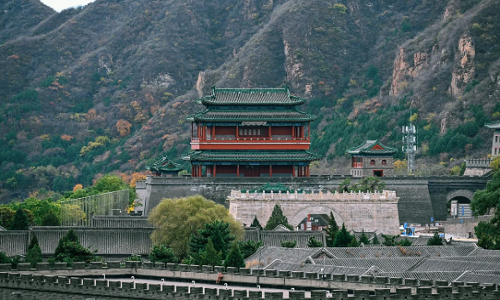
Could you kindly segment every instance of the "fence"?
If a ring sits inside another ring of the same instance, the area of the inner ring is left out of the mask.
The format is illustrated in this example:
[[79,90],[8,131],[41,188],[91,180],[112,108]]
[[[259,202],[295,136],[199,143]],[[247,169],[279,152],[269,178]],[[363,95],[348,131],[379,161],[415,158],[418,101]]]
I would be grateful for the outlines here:
[[129,203],[129,190],[122,190],[118,191],[95,195],[61,202],[61,222],[62,226],[91,226],[91,221],[93,216],[118,215],[125,213]]

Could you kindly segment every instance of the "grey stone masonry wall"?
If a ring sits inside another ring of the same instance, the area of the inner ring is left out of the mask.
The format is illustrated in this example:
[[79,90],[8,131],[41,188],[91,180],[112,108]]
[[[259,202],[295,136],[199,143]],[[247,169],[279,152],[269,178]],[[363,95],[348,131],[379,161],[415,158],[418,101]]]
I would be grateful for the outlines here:
[[[0,272],[0,300],[20,299],[55,300],[72,299],[93,299],[97,300],[120,299],[177,299],[181,300],[194,299],[211,299],[228,300],[240,297],[250,299],[304,299],[304,292],[294,292],[245,291],[242,286],[259,284],[288,290],[292,287],[299,289],[311,289],[310,300],[321,300],[327,298],[327,289],[332,291],[332,299],[426,299],[499,299],[500,295],[496,284],[470,282],[457,285],[444,281],[437,281],[431,286],[425,286],[412,279],[406,284],[402,278],[385,278],[351,275],[322,278],[319,273],[308,272],[302,276],[282,276],[277,277],[275,272],[259,272],[259,277],[252,272],[245,275],[224,273],[223,283],[229,283],[229,289],[221,285],[221,288],[188,287],[184,285],[135,283],[116,280],[93,279],[88,276],[99,276],[103,273],[118,276],[131,276],[149,278],[155,277],[159,279],[165,275],[163,270],[140,268],[99,269],[42,271],[34,269],[22,272]],[[168,276],[171,281],[182,280],[213,281],[219,274],[199,270],[195,272],[169,271]],[[352,291],[349,296],[348,290]]]
[[[199,194],[220,204],[226,204],[226,200],[232,190],[254,189],[268,183],[281,183],[293,189],[303,189],[307,191],[320,191],[335,190],[343,180],[352,176],[322,176],[312,177],[288,178],[283,177],[261,178],[192,178],[188,177],[166,178],[161,178],[149,176],[146,181],[146,201],[145,214],[158,205],[163,198],[178,198]],[[449,194],[460,190],[466,190],[472,193],[477,190],[485,188],[488,178],[482,177],[384,177],[383,180],[386,184],[386,190],[395,190],[400,200],[398,204],[399,220],[400,224],[406,222],[410,223],[429,224],[431,216],[436,220],[446,220],[446,206]],[[353,183],[360,179],[353,179]]]
[[[383,176],[385,177],[394,175],[394,168],[393,166],[394,160],[392,156],[387,157],[379,156],[364,156],[363,159],[363,176],[374,176],[373,171],[376,170],[382,170],[383,172]],[[373,166],[371,163],[372,159],[375,163]],[[386,165],[382,164],[383,161],[386,161]]]
[[70,229],[74,229],[82,245],[92,250],[97,250],[97,255],[110,254],[121,254],[125,255],[136,254],[149,254],[152,244],[150,236],[154,228],[135,228],[132,230],[128,228],[103,228],[81,227],[34,227],[27,231],[0,231],[0,250],[10,256],[24,254],[26,254],[28,244],[32,235],[36,235],[39,242],[42,254],[53,254],[60,238],[64,236]]

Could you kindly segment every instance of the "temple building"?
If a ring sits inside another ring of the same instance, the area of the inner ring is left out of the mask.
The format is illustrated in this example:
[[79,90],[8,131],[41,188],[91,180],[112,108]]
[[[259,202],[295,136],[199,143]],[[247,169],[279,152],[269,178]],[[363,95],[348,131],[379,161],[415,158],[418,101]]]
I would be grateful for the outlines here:
[[182,166],[172,161],[167,157],[164,157],[154,162],[153,164],[146,166],[146,169],[151,171],[155,177],[177,177],[179,172],[183,170]]
[[259,89],[220,89],[213,87],[211,95],[196,100],[206,108],[190,116],[187,119],[192,122],[191,137],[191,153],[185,158],[192,163],[192,177],[306,177],[310,176],[309,165],[312,161],[320,160],[319,156],[308,151],[310,146],[310,122],[314,121],[316,117],[301,111],[296,107],[304,103],[303,99],[290,95],[288,88]]
[[394,176],[394,169],[393,165],[394,161],[393,156],[398,150],[384,145],[377,140],[368,140],[356,147],[347,150],[347,154],[351,154],[351,175],[354,177],[374,176],[378,177],[389,176]]

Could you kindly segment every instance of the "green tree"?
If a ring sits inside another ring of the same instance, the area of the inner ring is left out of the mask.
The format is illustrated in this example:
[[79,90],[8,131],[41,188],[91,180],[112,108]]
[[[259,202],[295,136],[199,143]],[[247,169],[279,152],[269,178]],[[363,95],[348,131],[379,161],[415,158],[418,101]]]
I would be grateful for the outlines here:
[[495,208],[500,202],[500,172],[496,172],[493,176],[492,180],[487,183],[486,189],[477,191],[474,195],[471,204],[471,208],[476,216],[479,215],[483,215],[489,212],[491,208]]
[[40,246],[39,245],[39,243],[36,235],[33,235],[30,241],[30,244],[28,246],[28,250],[33,248],[36,245]]
[[12,262],[11,260],[4,252],[0,252],[0,264],[8,264]]
[[396,244],[395,239],[399,236],[395,235],[386,235],[382,234],[382,236],[384,239],[382,245],[387,246],[396,246]]
[[345,192],[350,192],[351,188],[351,180],[350,178],[346,178],[340,183],[338,189],[337,187],[337,191],[340,193]]
[[287,248],[295,248],[297,243],[296,241],[281,241],[281,246]]
[[42,256],[41,250],[38,244],[33,245],[29,250],[28,248],[27,254],[25,260],[26,262],[30,263],[32,267],[36,267],[36,264],[43,261]]
[[398,242],[397,241],[397,245],[402,246],[411,246],[412,244],[412,242],[406,238],[402,240]]
[[11,225],[10,230],[28,230],[30,225],[28,218],[24,210],[22,209],[17,209],[16,214],[15,212],[14,218]]
[[369,245],[370,243],[368,236],[365,234],[364,230],[363,230],[360,236],[359,241],[360,244]]
[[332,247],[334,242],[335,237],[337,233],[339,230],[339,228],[336,222],[332,212],[330,212],[330,215],[328,221],[328,225],[326,229],[325,228],[326,234],[326,243],[328,247]]
[[197,196],[175,199],[163,199],[160,204],[151,211],[147,220],[156,226],[151,237],[154,244],[166,244],[170,246],[177,257],[184,258],[188,252],[188,243],[191,235],[197,233],[198,230],[205,228],[205,224],[208,224],[216,220],[220,220],[229,223],[230,233],[238,239],[242,239],[244,232],[242,226],[231,216],[226,208],[202,197],[198,195]]
[[8,229],[11,227],[13,219],[14,219],[15,212],[12,208],[4,206],[2,207],[0,207],[0,226],[5,227],[3,228]]
[[41,226],[60,226],[60,218],[58,214],[53,210],[49,210],[42,218],[41,222]]
[[259,220],[258,220],[256,215],[255,214],[252,224],[251,223],[250,227],[254,227],[260,229],[258,230],[263,230],[263,228],[260,223]]
[[151,252],[149,256],[149,259],[153,262],[174,263],[178,262],[179,260],[174,254],[172,249],[170,248],[165,244],[162,244],[158,245],[154,245],[151,250]]
[[205,229],[200,229],[196,234],[192,234],[189,243],[189,255],[195,259],[195,261],[198,260],[198,256],[205,248],[208,244],[208,240],[212,241],[212,245],[216,251],[221,253],[222,257],[226,257],[228,252],[230,248],[231,243],[235,240],[235,236],[231,234],[229,224],[223,221],[217,220],[211,223],[205,225]]
[[382,191],[385,187],[385,182],[383,181],[378,177],[370,176],[365,176],[351,189],[357,192],[369,192]]
[[372,244],[375,245],[379,245],[380,243],[377,236],[376,234],[372,240]]
[[430,246],[439,246],[443,245],[443,243],[442,239],[437,232],[435,232],[432,238],[431,238],[427,241],[427,245]]
[[350,233],[346,230],[345,225],[343,222],[341,230],[337,233],[335,239],[333,243],[333,247],[347,247],[351,241],[352,239],[352,237]]
[[243,256],[240,250],[239,246],[237,242],[233,242],[230,250],[224,262],[224,266],[227,267],[234,267],[238,268],[245,267],[244,257]]
[[282,225],[291,230],[293,230],[293,227],[289,224],[286,216],[284,216],[283,212],[280,206],[281,205],[276,204],[272,212],[271,216],[268,220],[264,228],[266,230],[271,230],[275,228],[279,225]]
[[261,241],[257,242],[249,240],[244,242],[242,241],[238,242],[239,246],[239,248],[245,260],[247,258],[256,252],[262,244],[262,242]]
[[311,236],[309,239],[308,244],[307,246],[311,248],[322,247],[324,246],[322,242],[317,240],[313,237]]
[[57,247],[55,251],[55,261],[72,263],[73,262],[88,262],[94,258],[93,252],[86,248],[81,245],[77,236],[73,229],[70,229],[67,234],[60,239]]
[[355,236],[356,235],[352,235],[352,239],[351,240],[347,246],[350,247],[359,247],[359,244]]
[[216,251],[212,242],[211,238],[209,238],[207,244],[205,248],[205,250],[200,253],[200,264],[205,265],[217,266],[221,266],[222,264],[222,252],[220,251]]

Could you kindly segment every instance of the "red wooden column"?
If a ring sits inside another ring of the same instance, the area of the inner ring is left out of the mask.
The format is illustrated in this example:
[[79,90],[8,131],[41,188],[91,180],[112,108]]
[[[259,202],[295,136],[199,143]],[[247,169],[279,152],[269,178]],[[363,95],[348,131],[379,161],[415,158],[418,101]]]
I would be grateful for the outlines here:
[[198,170],[198,177],[202,177],[202,165],[199,165]]
[[212,140],[215,140],[215,125],[212,125]]
[[292,164],[292,177],[296,177],[295,166],[296,165]]
[[237,168],[237,177],[240,177],[240,166],[238,163]]
[[292,139],[295,139],[295,126],[292,126]]
[[269,165],[269,174],[271,178],[272,176],[272,165]]
[[213,167],[213,176],[215,179],[216,175],[216,164],[214,164]]
[[306,177],[310,177],[310,170],[309,166],[306,166]]
[[268,133],[269,139],[272,139],[272,130],[270,125],[268,128]]
[[196,177],[195,171],[195,167],[193,164],[192,169],[192,173],[191,171],[192,177]]
[[237,124],[236,129],[236,140],[239,140],[239,127]]

